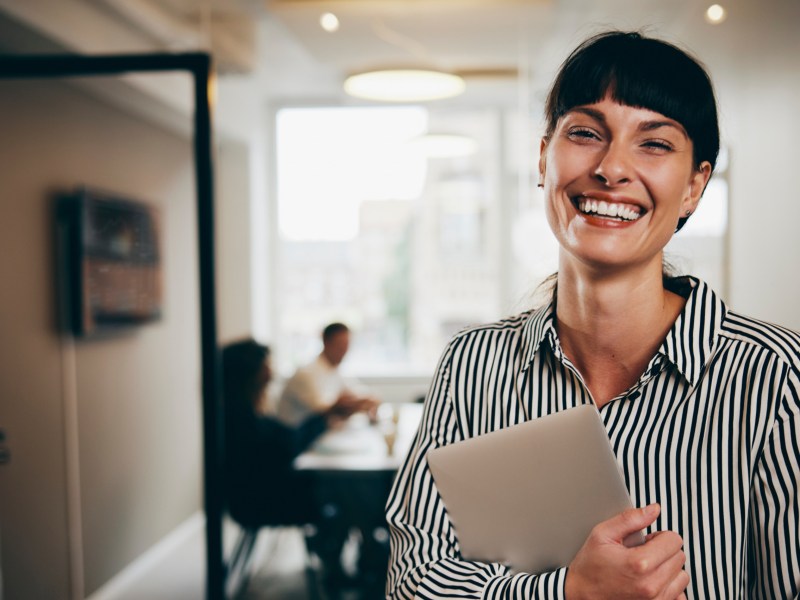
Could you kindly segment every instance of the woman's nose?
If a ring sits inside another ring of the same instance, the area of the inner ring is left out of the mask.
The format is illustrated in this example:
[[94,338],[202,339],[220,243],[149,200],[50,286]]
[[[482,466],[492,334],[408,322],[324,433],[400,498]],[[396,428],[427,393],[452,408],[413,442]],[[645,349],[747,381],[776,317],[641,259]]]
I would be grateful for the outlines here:
[[594,172],[594,176],[604,184],[609,186],[613,186],[626,183],[630,181],[632,176],[630,162],[625,150],[612,142],[601,156]]

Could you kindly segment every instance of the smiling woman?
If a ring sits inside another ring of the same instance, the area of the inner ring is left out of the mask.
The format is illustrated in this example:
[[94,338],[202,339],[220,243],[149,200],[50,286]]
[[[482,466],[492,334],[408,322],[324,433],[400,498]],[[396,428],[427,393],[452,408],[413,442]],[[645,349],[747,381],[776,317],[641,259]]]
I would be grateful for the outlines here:
[[[800,460],[800,334],[734,313],[705,283],[693,277],[666,277],[662,272],[664,247],[697,207],[715,164],[719,146],[716,103],[710,80],[698,62],[673,45],[635,33],[609,32],[585,41],[563,64],[547,100],[547,127],[539,166],[548,222],[559,244],[557,284],[550,304],[491,324],[463,329],[446,347],[427,397],[420,431],[396,482],[386,512],[393,540],[388,590],[389,598],[535,598],[792,599],[800,589],[800,536],[798,532]],[[571,562],[543,573],[514,573],[502,563],[464,560],[453,528],[424,458],[429,449],[587,403],[598,409],[634,503],[638,507],[597,524]],[[628,549],[622,540],[643,528],[648,534],[643,545]]]
[[[642,38],[637,43],[641,46],[632,53],[632,39],[609,37],[584,46],[567,60],[555,80],[547,100],[545,140],[552,138],[560,119],[569,111],[580,107],[591,115],[592,111],[586,107],[603,99],[608,95],[610,100],[629,107],[648,107],[651,112],[669,117],[662,122],[657,118],[646,125],[645,130],[660,129],[662,125],[674,127],[683,133],[692,150],[693,163],[698,170],[705,160],[710,164],[710,172],[715,166],[720,145],[720,138],[715,97],[710,79],[705,71],[695,60],[676,48],[659,40]],[[648,145],[654,150],[669,150],[669,144],[654,138]],[[679,222],[678,229],[682,227],[688,217],[684,214]]]
[[711,173],[711,163],[705,160],[695,168],[692,155],[693,143],[680,124],[650,110],[630,107],[614,101],[609,93],[605,98],[588,106],[577,107],[564,114],[552,135],[542,141],[540,168],[547,192],[546,204],[548,220],[562,248],[570,255],[580,256],[582,261],[610,265],[628,259],[638,263],[655,261],[660,270],[663,249],[678,226],[679,220],[693,213]]

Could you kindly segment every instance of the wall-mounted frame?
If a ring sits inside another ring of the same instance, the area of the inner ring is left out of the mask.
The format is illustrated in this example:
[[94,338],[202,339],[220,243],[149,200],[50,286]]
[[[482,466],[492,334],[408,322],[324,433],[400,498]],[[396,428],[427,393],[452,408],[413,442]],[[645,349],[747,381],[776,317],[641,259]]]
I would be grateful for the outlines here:
[[56,216],[63,243],[61,266],[64,272],[61,300],[66,304],[64,313],[67,318],[63,328],[79,338],[120,331],[161,319],[163,303],[162,243],[159,211],[155,207],[126,195],[82,187],[57,199]]
[[186,72],[193,77],[194,113],[194,156],[195,166],[200,298],[200,318],[202,357],[204,500],[206,519],[206,600],[222,600],[224,596],[224,569],[222,539],[222,520],[223,512],[220,372],[217,343],[215,288],[212,136],[209,85],[212,74],[211,57],[204,53],[166,54],[91,56],[66,55],[0,56],[0,80],[118,75],[135,73]]

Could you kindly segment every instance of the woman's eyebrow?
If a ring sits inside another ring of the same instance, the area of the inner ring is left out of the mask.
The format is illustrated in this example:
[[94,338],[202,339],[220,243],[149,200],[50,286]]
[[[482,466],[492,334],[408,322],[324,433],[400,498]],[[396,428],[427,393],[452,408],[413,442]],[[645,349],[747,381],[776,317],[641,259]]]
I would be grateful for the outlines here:
[[[664,127],[669,127],[676,130],[687,139],[689,139],[687,132],[681,124],[671,119],[655,119],[641,122],[637,128],[641,131],[652,131]],[[584,114],[604,125],[608,124],[606,117],[603,112],[587,106],[578,106],[573,108],[567,112],[574,113],[579,113]]]
[[652,131],[664,127],[669,127],[676,130],[688,139],[688,135],[682,125],[672,120],[654,120],[650,121],[644,121],[639,126],[640,131]]
[[606,118],[603,112],[595,109],[583,106],[579,106],[572,108],[569,112],[575,112],[584,114],[602,123],[606,123]]

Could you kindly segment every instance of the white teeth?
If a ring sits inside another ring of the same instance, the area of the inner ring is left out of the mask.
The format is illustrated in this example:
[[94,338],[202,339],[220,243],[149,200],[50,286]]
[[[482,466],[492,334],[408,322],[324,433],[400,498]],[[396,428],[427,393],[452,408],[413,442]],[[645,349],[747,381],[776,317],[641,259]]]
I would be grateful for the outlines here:
[[579,210],[584,213],[592,213],[613,218],[619,218],[623,220],[632,221],[637,219],[641,216],[638,212],[624,204],[593,200],[589,199],[582,199],[578,204]]

